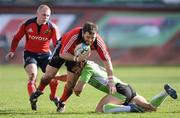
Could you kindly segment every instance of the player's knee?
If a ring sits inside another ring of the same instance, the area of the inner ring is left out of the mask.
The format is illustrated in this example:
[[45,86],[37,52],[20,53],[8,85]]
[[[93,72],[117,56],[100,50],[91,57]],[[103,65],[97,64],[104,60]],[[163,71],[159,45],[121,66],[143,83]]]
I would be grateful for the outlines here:
[[36,80],[37,74],[33,73],[29,73],[28,76],[29,76],[29,80]]
[[50,73],[46,74],[46,72],[43,76],[43,79],[51,81],[49,80],[51,80],[56,76]]
[[65,85],[66,93],[67,91],[68,95],[71,95],[73,93],[73,89],[68,87],[68,86]]
[[95,112],[99,112],[99,113],[104,111],[101,109],[103,108],[96,107]]
[[65,84],[67,85],[65,85],[68,90],[73,90],[75,86],[76,83],[74,82],[70,82],[70,81]]
[[41,81],[42,84],[47,85],[51,82],[50,81],[49,79],[42,78]]
[[66,90],[67,90],[72,92],[74,88],[74,86],[69,83],[70,84],[66,84],[65,86]]
[[50,85],[57,86],[59,83],[59,81],[55,79],[53,79],[50,81]]
[[41,83],[43,83],[45,85],[49,84],[51,80],[52,80],[54,76],[51,74],[47,74],[43,75],[43,77],[41,79]]

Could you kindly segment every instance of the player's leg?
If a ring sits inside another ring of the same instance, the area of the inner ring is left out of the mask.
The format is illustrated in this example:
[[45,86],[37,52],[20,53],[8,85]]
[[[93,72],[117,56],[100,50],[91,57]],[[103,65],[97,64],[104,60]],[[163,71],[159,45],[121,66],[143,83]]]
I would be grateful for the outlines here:
[[155,107],[157,108],[158,107],[164,102],[167,97],[168,96],[169,96],[174,99],[177,99],[177,95],[176,90],[172,88],[169,84],[165,84],[164,87],[164,91],[163,91],[157,95],[153,97],[150,103]]
[[58,86],[60,83],[60,81],[55,79],[52,79],[49,84],[50,89],[50,93],[49,97],[52,102],[57,96],[56,95],[56,94]]
[[60,80],[62,82],[66,82],[67,78],[67,74],[63,75],[61,75],[57,74],[51,81],[49,84],[50,88],[50,100],[54,101],[52,100],[58,101],[54,99],[58,99],[60,98],[57,98],[56,93],[59,83],[60,85]]
[[[29,96],[31,96],[36,90],[36,85],[35,81],[36,83],[37,71],[37,60],[35,58],[36,55],[33,53],[26,51],[24,53],[24,63],[25,61],[24,67],[28,76],[28,80],[29,78],[27,86]],[[36,105],[33,103],[31,103],[31,106],[32,110],[36,110]]]
[[[56,96],[56,92],[59,84],[59,81],[66,81],[66,78],[64,76],[60,76],[58,72],[57,74],[57,70],[59,68],[59,66],[55,68],[56,71],[50,72],[51,74],[55,74],[56,72],[56,76],[54,77],[53,77],[54,75],[51,75],[52,77],[49,78],[53,78],[49,81],[51,82],[46,82],[49,83],[50,90],[50,94],[49,96],[50,100],[54,102],[56,106],[58,105],[59,97]],[[50,55],[47,54],[46,56],[45,54],[43,59],[41,59],[41,63],[39,63],[40,66],[43,72],[45,72],[47,65],[48,64]],[[55,62],[52,63],[52,62],[49,63],[53,66],[52,67],[57,64],[62,65],[62,63],[59,63],[60,58],[59,60],[52,59],[54,60],[50,60]],[[42,92],[45,86],[42,87],[42,86],[40,84],[42,90]]]
[[40,83],[38,87],[38,91],[39,89],[42,93],[43,92],[45,88],[56,75],[59,69],[60,68],[56,68],[52,66],[48,65],[47,64],[46,71],[42,77]]
[[[58,71],[58,68],[52,67],[54,66],[47,65],[45,74],[42,76],[40,83],[36,91],[33,93],[32,94],[30,97],[30,100],[31,104],[35,104],[34,106],[36,106],[36,104],[38,97],[43,94],[43,92],[45,88],[55,76]],[[33,110],[37,110],[35,109],[37,108],[33,109]]]
[[56,72],[57,74],[58,69],[50,66],[48,65],[46,68],[46,72],[42,77],[39,85],[37,89],[34,93],[31,94],[30,99],[31,105],[32,107],[33,105],[32,110],[36,110],[37,105],[36,107],[36,105],[38,97],[43,94],[45,88],[49,83],[54,76],[55,78]]
[[36,91],[36,85],[37,71],[37,65],[35,63],[31,63],[31,64],[26,65],[25,70],[28,76],[28,82],[27,87],[29,96],[34,92]]
[[96,107],[96,112],[103,112],[103,106],[107,104],[112,103],[110,104],[120,105],[124,103],[124,101],[122,101],[119,99],[113,96],[109,95],[105,95],[99,102]]
[[51,81],[49,84],[50,88],[50,96],[49,97],[51,101],[53,101],[56,106],[60,105],[59,104],[60,99],[56,94],[58,86],[61,80],[61,82],[66,82],[67,78],[67,74],[63,75],[61,75],[57,74]]
[[[37,65],[32,63],[33,64],[28,64],[25,68],[26,71],[29,77],[29,80],[27,86],[28,92],[31,100],[31,96],[36,90],[36,84],[37,70]],[[36,100],[34,103],[30,102],[31,104],[31,108],[32,110],[36,110]]]
[[67,79],[64,89],[61,99],[64,103],[69,97],[70,96],[72,95],[73,89],[78,79],[79,75],[77,75],[73,73],[68,71],[67,74]]
[[[67,61],[65,65],[66,65],[67,69],[67,78],[66,83],[64,87],[64,90],[59,102],[59,106],[57,107],[57,111],[60,112],[64,112],[65,108],[64,105],[65,107],[65,103],[70,96],[72,95],[73,91],[74,88],[79,77],[81,69],[80,65],[78,64],[81,64],[73,61]],[[66,77],[66,75],[63,76]]]
[[57,75],[52,79],[60,80],[58,81],[66,82],[67,80],[67,74],[63,74],[65,75]]
[[107,95],[103,97],[98,104],[96,108],[96,112],[101,112],[110,113],[125,112],[143,112],[142,109],[140,109],[137,105],[133,104],[124,105],[124,101],[117,98],[117,97],[109,95]]
[[33,53],[26,51],[24,51],[24,58],[23,56],[24,60],[24,68],[28,76],[28,82],[27,86],[29,97],[36,89],[36,85],[37,71],[38,73],[37,68],[37,60],[35,58],[36,55]]
[[[137,104],[130,103],[133,98],[137,95],[135,91],[130,85],[126,84],[117,83],[116,86],[116,88],[117,92],[125,96],[126,98],[124,104],[128,109],[128,105],[130,107],[130,111],[128,111],[126,108],[127,112],[142,112],[143,112],[145,111],[136,105]],[[118,109],[115,111],[118,112]],[[121,106],[122,108],[122,105]]]
[[156,111],[156,108],[151,105],[143,96],[137,94],[131,101],[133,103],[134,103],[146,111]]
[[164,85],[164,87],[165,91],[163,91],[152,98],[151,102],[150,103],[148,102],[147,101],[143,96],[138,95],[133,98],[132,101],[133,102],[147,111],[156,111],[157,108],[164,102],[168,95],[172,97],[173,99],[177,99],[177,96],[176,91],[169,85],[168,84]]
[[65,110],[65,103],[70,96],[72,95],[73,91],[74,88],[78,79],[79,75],[69,71],[67,73],[67,80],[65,85],[64,88],[62,95],[60,98],[59,105],[57,109],[58,112],[64,112]]
[[[50,60],[51,54],[52,53],[46,53],[39,55],[37,61],[38,59],[38,65],[41,69],[44,74],[45,74],[46,68]],[[50,100],[54,101],[53,100],[55,99],[56,90],[59,83],[59,81],[55,79],[52,79],[49,83],[51,93],[50,96]],[[42,88],[42,92],[43,90],[45,88]],[[50,75],[53,76],[55,75]],[[51,78],[53,77],[48,77]],[[51,72],[52,74],[52,71]]]

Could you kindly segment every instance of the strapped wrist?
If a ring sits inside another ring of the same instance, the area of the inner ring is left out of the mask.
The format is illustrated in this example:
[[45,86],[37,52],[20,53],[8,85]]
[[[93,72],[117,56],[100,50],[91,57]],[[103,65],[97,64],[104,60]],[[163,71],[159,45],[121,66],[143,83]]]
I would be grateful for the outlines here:
[[108,76],[108,80],[113,80],[113,76]]
[[76,61],[79,62],[79,57],[76,57]]
[[79,57],[75,56],[73,57],[73,61],[78,62],[79,61]]
[[76,61],[76,58],[78,57],[74,56],[73,59],[73,61]]

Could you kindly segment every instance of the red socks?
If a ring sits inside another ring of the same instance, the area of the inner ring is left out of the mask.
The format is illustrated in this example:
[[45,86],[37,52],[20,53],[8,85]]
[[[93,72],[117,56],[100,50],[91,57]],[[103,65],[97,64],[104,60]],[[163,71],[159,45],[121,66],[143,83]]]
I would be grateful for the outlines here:
[[[56,92],[58,87],[59,81],[59,80],[65,82],[67,79],[67,75],[60,75],[62,76],[57,76],[51,80],[49,84],[50,88],[50,99],[53,100],[56,96]],[[28,83],[27,87],[29,96],[34,92],[36,91],[36,86],[35,81],[33,81],[29,80]],[[61,98],[62,101],[66,101],[69,97],[70,95],[71,97],[72,91],[67,90],[65,86],[62,97]],[[45,84],[41,81],[38,87],[39,90],[43,92],[46,86],[46,84]]]
[[52,79],[50,83],[49,82],[50,90],[50,99],[53,100],[55,99],[56,95],[57,88],[59,83],[59,81],[55,79]]
[[65,85],[63,93],[60,99],[60,100],[64,102],[72,95],[72,91],[71,91],[66,88],[66,87]]
[[65,75],[57,76],[52,79],[54,79],[59,80],[65,82],[66,82],[67,78],[67,77],[66,73]]
[[29,96],[34,92],[36,91],[36,86],[35,81],[31,80],[29,80],[27,86]]
[[41,82],[40,83],[38,87],[38,89],[42,92],[43,92],[46,86],[46,85]]

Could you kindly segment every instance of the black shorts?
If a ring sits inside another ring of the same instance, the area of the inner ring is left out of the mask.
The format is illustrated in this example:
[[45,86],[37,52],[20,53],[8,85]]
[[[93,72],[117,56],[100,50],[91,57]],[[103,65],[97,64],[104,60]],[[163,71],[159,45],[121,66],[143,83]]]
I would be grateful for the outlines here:
[[79,62],[72,61],[68,61],[60,57],[59,54],[61,48],[61,44],[60,43],[62,42],[59,41],[56,46],[55,51],[54,49],[52,57],[48,64],[53,67],[60,69],[59,68],[65,63],[66,68],[67,66],[67,70],[73,73],[75,73],[75,71],[73,71],[73,67]]
[[72,61],[67,61],[65,65],[66,65],[68,71],[72,72],[73,73],[77,73],[77,68],[76,70],[77,66],[81,63],[73,61]]
[[30,52],[26,50],[25,52],[24,50],[24,68],[29,64],[35,63],[33,64],[35,64],[39,67],[41,68],[42,72],[45,72],[46,67],[50,59],[51,55],[51,53],[50,52],[46,53],[36,53]]
[[124,105],[128,104],[136,95],[135,89],[134,91],[133,88],[129,85],[123,85],[119,83],[118,83],[114,86],[116,86],[117,92],[125,96],[126,98]]
[[61,58],[60,59],[59,53],[61,48],[61,44],[60,43],[62,42],[59,41],[56,46],[54,50],[51,58],[48,64],[51,66],[59,69],[65,62],[65,59]]

